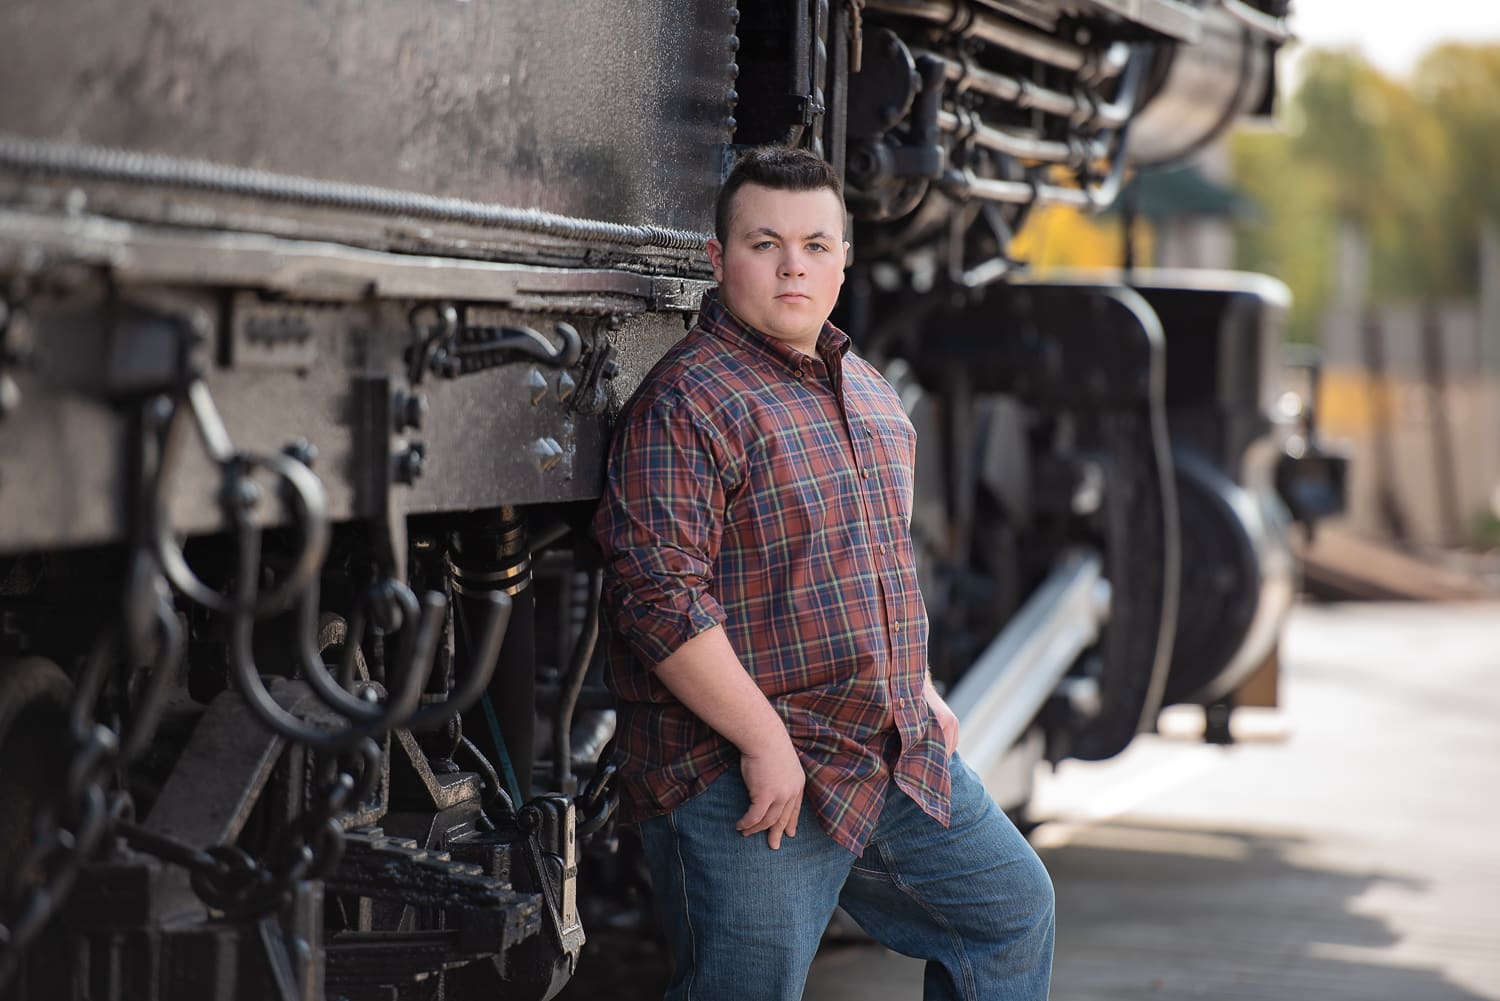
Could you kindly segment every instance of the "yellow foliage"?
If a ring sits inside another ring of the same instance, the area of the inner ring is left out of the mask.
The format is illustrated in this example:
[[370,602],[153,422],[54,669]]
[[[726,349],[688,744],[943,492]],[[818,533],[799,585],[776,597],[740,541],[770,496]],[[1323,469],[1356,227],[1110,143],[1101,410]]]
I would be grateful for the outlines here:
[[[1009,251],[1012,256],[1029,263],[1038,272],[1070,268],[1103,269],[1119,268],[1124,264],[1123,221],[1119,215],[1091,216],[1069,206],[1052,204],[1040,206],[1031,213],[1024,227],[1011,243]],[[1150,225],[1139,219],[1136,226],[1136,263],[1143,264],[1151,262],[1154,240]]]

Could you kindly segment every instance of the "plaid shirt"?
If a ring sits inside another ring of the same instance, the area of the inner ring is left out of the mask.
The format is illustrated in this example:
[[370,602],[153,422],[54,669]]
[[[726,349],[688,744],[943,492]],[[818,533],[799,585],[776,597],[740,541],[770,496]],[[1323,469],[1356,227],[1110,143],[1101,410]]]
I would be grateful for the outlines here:
[[595,526],[606,560],[605,600],[612,617],[609,680],[619,698],[617,741],[626,805],[634,819],[673,810],[738,762],[738,751],[672,696],[650,670],[696,634],[721,623],[737,656],[783,719],[807,774],[806,801],[832,839],[859,855],[878,821],[891,778],[931,816],[947,825],[950,787],[942,732],[924,698],[928,625],[909,535],[916,435],[894,391],[873,366],[850,352],[848,336],[826,323],[813,358],[742,324],[710,296],[693,331],[661,359],[621,417]]

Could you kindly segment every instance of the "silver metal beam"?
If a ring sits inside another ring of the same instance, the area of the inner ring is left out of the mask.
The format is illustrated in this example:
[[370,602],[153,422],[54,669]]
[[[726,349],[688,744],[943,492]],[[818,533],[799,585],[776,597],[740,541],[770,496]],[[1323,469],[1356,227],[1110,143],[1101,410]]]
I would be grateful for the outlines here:
[[1101,624],[1109,617],[1110,585],[1102,576],[1102,562],[1098,553],[1074,551],[1064,559],[951,691],[946,699],[961,723],[960,753],[974,769],[984,776],[1021,737],[1047,699],[1052,695],[1080,653],[1096,642]]

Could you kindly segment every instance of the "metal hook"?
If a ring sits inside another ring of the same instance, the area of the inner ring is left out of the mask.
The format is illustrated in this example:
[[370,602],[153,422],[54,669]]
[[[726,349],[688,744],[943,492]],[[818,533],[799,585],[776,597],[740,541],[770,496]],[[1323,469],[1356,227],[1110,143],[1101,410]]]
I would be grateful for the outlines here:
[[[319,588],[315,582],[305,590],[299,606],[295,645],[298,665],[301,675],[329,709],[352,720],[377,720],[388,714],[389,708],[353,695],[327,667],[317,646],[317,623],[319,612]],[[403,644],[416,629],[417,601],[407,588],[403,598],[410,600],[411,620],[406,623]],[[351,657],[349,652],[361,642],[363,631],[363,622],[360,633],[350,633],[346,638],[345,658]]]
[[[352,720],[365,721],[385,720],[388,729],[409,724],[406,718],[394,718],[388,708],[357,697],[345,689],[323,661],[316,640],[319,605],[319,589],[315,581],[304,593],[300,607],[296,635],[298,662],[303,676],[318,696],[331,710]],[[424,687],[436,658],[436,649],[447,607],[446,599],[437,592],[430,592],[429,601],[419,612],[417,600],[409,588],[397,581],[387,580],[378,585],[390,586],[402,609],[402,643],[398,649],[396,670],[408,681],[413,672],[420,674]],[[360,635],[351,633],[346,643],[353,645],[359,643]]]
[[410,659],[411,666],[425,665],[428,670],[408,670],[401,688],[377,718],[356,720],[340,731],[327,731],[311,726],[277,704],[264,685],[254,661],[252,647],[255,601],[255,567],[259,561],[259,531],[244,510],[237,509],[234,513],[239,545],[239,570],[236,577],[230,635],[230,665],[233,678],[253,713],[278,735],[320,751],[344,751],[376,733],[399,726],[416,711],[436,652],[440,623],[445,613],[445,599],[434,591],[426,596]]
[[[267,595],[255,594],[253,612],[260,618],[286,610],[315,579],[321,569],[331,537],[326,494],[321,481],[305,463],[281,452],[259,455],[235,453],[205,387],[200,380],[189,387],[188,398],[201,438],[210,457],[224,469],[234,464],[262,467],[279,476],[292,491],[302,535],[302,547],[287,578]],[[189,566],[168,522],[163,490],[158,490],[153,520],[153,539],[156,558],[172,585],[196,603],[212,610],[227,613],[238,611],[233,601],[202,581]],[[253,484],[242,476],[225,477],[226,503],[237,510],[255,503]],[[175,410],[168,422],[169,433],[175,437],[179,423]],[[164,449],[166,455],[175,451],[175,442]]]
[[[422,708],[405,725],[412,731],[420,731],[441,723],[469,708],[483,693],[491,680],[508,627],[513,605],[509,595],[496,591],[474,596],[476,600],[490,605],[466,679],[444,702]],[[462,605],[458,605],[458,614],[463,616]]]

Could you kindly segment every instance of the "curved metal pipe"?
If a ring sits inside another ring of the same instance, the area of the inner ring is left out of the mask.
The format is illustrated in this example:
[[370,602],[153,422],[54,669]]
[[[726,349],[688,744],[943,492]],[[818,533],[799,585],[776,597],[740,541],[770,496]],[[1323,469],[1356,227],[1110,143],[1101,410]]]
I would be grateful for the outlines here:
[[493,797],[503,798],[508,813],[513,813],[515,809],[494,765],[467,736],[460,736],[458,748],[467,754],[481,773],[488,790],[486,801]]
[[1083,92],[1068,94],[1039,85],[1027,80],[998,73],[923,50],[914,50],[913,54],[934,59],[943,65],[947,82],[958,84],[955,92],[962,93],[972,90],[1024,110],[1034,109],[1065,118],[1070,122],[1087,128],[1114,129],[1124,124],[1133,109],[1121,98],[1104,103]]
[[602,587],[602,570],[595,570],[590,574],[588,604],[582,628],[573,649],[567,674],[564,679],[554,717],[553,737],[554,753],[554,782],[557,789],[570,792],[569,783],[575,780],[572,769],[571,733],[573,717],[600,631],[600,606]]
[[[866,0],[866,10],[915,18],[946,27],[954,25],[959,36],[977,38],[985,42],[1070,71],[1083,71],[1095,62],[1089,51],[1046,35],[1013,25],[993,15],[974,11],[958,0]],[[1098,68],[1104,75],[1109,75],[1110,62],[1107,58]]]
[[[1130,125],[1128,117],[1126,124],[1116,132],[1111,143],[1113,151],[1110,173],[1100,185],[1080,189],[1068,188],[1049,184],[980,178],[969,169],[950,169],[944,174],[943,187],[961,197],[970,197],[1006,204],[1019,204],[1051,202],[1087,209],[1098,210],[1108,207],[1117,197],[1122,184],[1125,165],[1124,148]],[[1133,106],[1137,103],[1143,86],[1148,58],[1147,53],[1141,51],[1131,62],[1118,99]]]
[[[490,606],[479,642],[469,665],[468,673],[461,685],[443,702],[423,707],[405,724],[409,730],[418,731],[442,723],[472,706],[484,692],[492,678],[510,621],[513,603],[508,595],[497,591],[475,596],[473,600]],[[462,603],[457,603],[456,615],[463,616]]]
[[977,177],[970,168],[950,168],[944,173],[943,188],[961,198],[971,198],[1003,204],[1056,203],[1086,209],[1091,207],[1089,196],[1084,190],[1050,184]]
[[972,138],[977,145],[1022,160],[1064,164],[1075,167],[1108,156],[1108,145],[1101,140],[1086,140],[1078,142],[1065,142],[1041,139],[983,124],[978,115],[967,111],[956,113],[941,110],[938,114],[938,125],[941,130],[962,138]]

